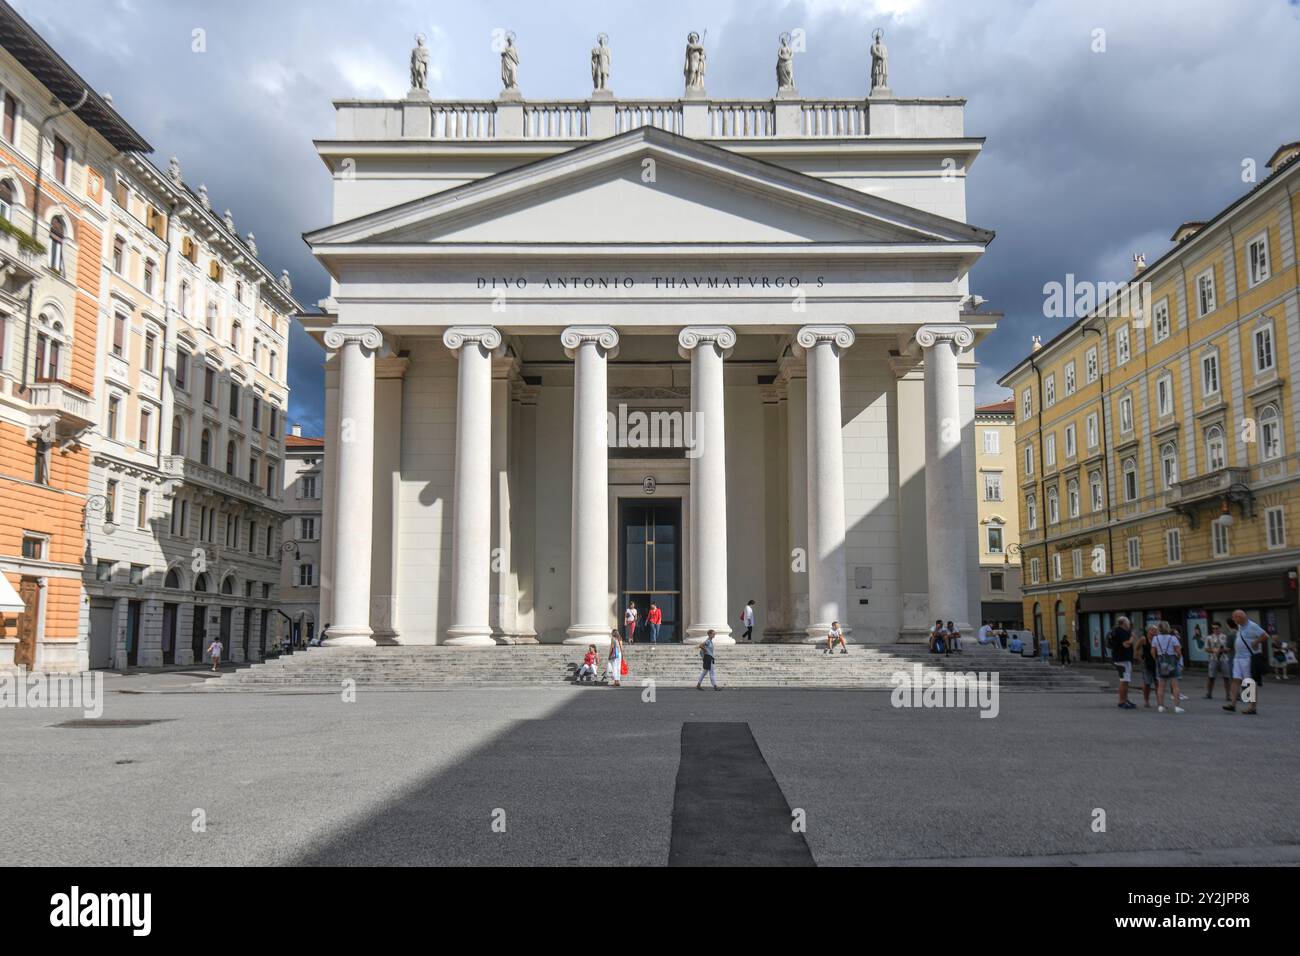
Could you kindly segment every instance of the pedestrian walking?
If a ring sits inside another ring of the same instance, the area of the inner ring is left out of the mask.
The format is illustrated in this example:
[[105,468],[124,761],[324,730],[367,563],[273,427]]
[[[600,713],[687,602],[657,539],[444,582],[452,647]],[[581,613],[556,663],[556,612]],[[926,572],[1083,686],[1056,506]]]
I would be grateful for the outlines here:
[[1059,650],[1059,661],[1062,666],[1068,666],[1070,662],[1070,643],[1068,635],[1062,635],[1060,639]]
[[1239,609],[1233,612],[1232,618],[1237,627],[1234,644],[1233,673],[1231,696],[1228,704],[1222,708],[1226,711],[1236,711],[1236,703],[1240,696],[1244,682],[1250,679],[1252,688],[1251,699],[1242,701],[1250,706],[1241,713],[1251,715],[1256,714],[1260,680],[1263,676],[1268,634],[1260,625],[1249,619],[1244,611]]
[[223,652],[223,644],[219,637],[213,640],[207,649],[211,658],[213,671],[219,671]]
[[1117,620],[1109,635],[1109,639],[1112,661],[1119,676],[1118,707],[1122,709],[1136,709],[1136,705],[1128,700],[1129,686],[1132,678],[1133,644],[1130,619],[1121,615]]
[[1213,623],[1206,638],[1206,649],[1209,656],[1208,667],[1208,675],[1205,698],[1212,699],[1216,679],[1223,679],[1225,699],[1231,702],[1232,664],[1232,653],[1228,638],[1222,631],[1220,623]]
[[743,609],[740,615],[740,621],[744,625],[745,629],[743,637],[744,641],[751,641],[755,618],[755,600],[751,599]]
[[611,630],[611,636],[605,676],[606,683],[612,681],[614,687],[621,687],[622,665],[622,643],[617,628]]
[[636,607],[635,602],[630,601],[625,612],[625,625],[628,643],[635,643],[634,637],[639,615]]
[[1178,676],[1180,672],[1181,656],[1181,643],[1166,621],[1160,621],[1152,645],[1156,661],[1157,683],[1157,713],[1165,713],[1164,701],[1166,689],[1170,690],[1170,703],[1176,715],[1186,712],[1178,704],[1180,691]]
[[706,675],[709,677],[712,686],[715,691],[719,689],[716,678],[715,659],[714,630],[709,629],[705,639],[699,646],[699,651],[701,658],[702,671],[697,681],[697,689],[702,690],[702,683]]
[[651,643],[658,643],[658,638],[662,621],[662,611],[656,603],[652,602],[647,613],[647,621],[650,629]]

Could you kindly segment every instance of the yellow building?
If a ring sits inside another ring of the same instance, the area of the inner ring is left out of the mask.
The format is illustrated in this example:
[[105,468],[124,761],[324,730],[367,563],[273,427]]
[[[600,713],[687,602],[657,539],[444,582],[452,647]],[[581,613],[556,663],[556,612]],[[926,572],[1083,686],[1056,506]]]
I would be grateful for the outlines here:
[[1275,152],[1266,178],[1206,223],[1186,223],[1173,234],[1174,248],[1149,267],[1139,258],[1131,280],[1101,289],[1073,281],[1045,290],[1047,307],[1070,306],[1077,320],[1044,346],[1038,347],[999,380],[1015,395],[1025,621],[1057,649],[1060,635],[1068,634],[1075,652],[1096,659],[1102,656],[1103,636],[1120,613],[1138,622],[1167,619],[1188,637],[1191,660],[1206,660],[1197,638],[1240,606],[1285,641],[1296,636],[1296,568],[1300,555],[1300,406],[1294,386],[1300,375],[1300,315],[1295,238],[1300,209],[1300,142]]
[[1021,568],[1016,556],[1019,546],[1020,524],[1016,476],[1016,429],[1014,400],[1008,399],[1001,402],[975,407],[975,435],[980,573],[981,620],[1011,628],[1020,628],[1022,624]]

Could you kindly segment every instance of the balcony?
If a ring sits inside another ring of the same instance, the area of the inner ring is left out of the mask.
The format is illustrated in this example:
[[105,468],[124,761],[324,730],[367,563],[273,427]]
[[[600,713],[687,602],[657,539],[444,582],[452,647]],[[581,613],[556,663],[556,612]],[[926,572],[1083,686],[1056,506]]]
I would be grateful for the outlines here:
[[28,387],[26,398],[33,408],[35,414],[54,423],[60,438],[78,437],[94,425],[96,420],[93,397],[74,386],[61,380],[48,379],[36,381]]
[[171,478],[189,484],[201,486],[263,509],[279,512],[279,503],[266,495],[261,487],[212,467],[206,466],[180,455],[167,455],[162,458],[163,471]]
[[1175,483],[1168,495],[1167,506],[1175,511],[1187,517],[1192,528],[1198,527],[1198,510],[1207,505],[1226,507],[1233,503],[1239,504],[1247,517],[1253,516],[1254,495],[1251,489],[1251,474],[1249,468],[1223,468],[1207,474]]
[[16,232],[16,227],[0,228],[0,275],[4,276],[0,284],[0,292],[16,299],[23,297],[30,283],[41,274],[44,263],[43,252],[31,246],[29,238]]

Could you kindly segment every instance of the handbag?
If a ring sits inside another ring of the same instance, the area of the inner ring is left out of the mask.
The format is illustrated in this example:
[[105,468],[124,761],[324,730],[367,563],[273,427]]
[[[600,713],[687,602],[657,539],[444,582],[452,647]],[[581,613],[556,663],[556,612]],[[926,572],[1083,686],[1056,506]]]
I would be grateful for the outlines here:
[[629,671],[627,662],[626,658],[620,658],[620,672],[621,676],[627,676]]

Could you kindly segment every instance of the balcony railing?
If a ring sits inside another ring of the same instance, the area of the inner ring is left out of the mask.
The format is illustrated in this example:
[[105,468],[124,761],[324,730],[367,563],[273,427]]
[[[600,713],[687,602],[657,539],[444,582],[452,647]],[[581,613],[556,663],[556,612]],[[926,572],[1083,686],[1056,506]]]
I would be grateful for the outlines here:
[[279,503],[267,495],[262,487],[209,466],[204,465],[180,455],[169,455],[162,458],[163,471],[170,477],[187,483],[198,484],[269,510],[279,511]]
[[54,414],[62,426],[69,426],[68,430],[79,431],[92,425],[95,420],[93,398],[72,384],[56,379],[39,379],[28,387],[26,398],[36,410]]
[[1173,506],[1194,504],[1221,497],[1235,485],[1249,485],[1251,468],[1233,468],[1222,469],[1176,483],[1170,491],[1168,505]]

